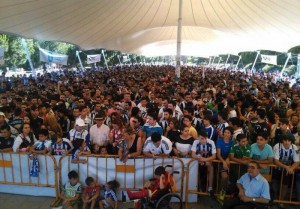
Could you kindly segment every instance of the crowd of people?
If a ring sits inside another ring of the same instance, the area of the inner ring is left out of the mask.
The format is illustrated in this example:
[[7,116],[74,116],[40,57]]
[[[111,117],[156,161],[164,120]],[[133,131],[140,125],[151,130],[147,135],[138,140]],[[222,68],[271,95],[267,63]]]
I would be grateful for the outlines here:
[[[296,182],[298,200],[300,200],[299,144],[300,134],[300,91],[297,83],[290,87],[289,81],[279,80],[272,74],[238,72],[227,70],[219,70],[203,67],[182,67],[180,81],[175,82],[175,69],[171,66],[136,66],[115,67],[109,70],[84,70],[73,71],[65,70],[39,75],[35,78],[29,77],[13,77],[8,81],[5,77],[1,77],[0,130],[0,152],[24,152],[60,155],[72,154],[72,163],[87,163],[81,155],[117,155],[124,164],[127,159],[142,156],[153,158],[169,156],[198,159],[200,167],[199,174],[201,181],[203,176],[208,175],[208,193],[214,195],[214,175],[221,175],[221,194],[229,193],[230,183],[235,183],[239,175],[246,173],[250,161],[258,163],[263,174],[270,173],[269,163],[279,166],[272,170],[274,198],[285,199],[289,188]],[[215,174],[214,158],[221,161],[220,174]],[[235,165],[232,161],[241,164],[241,173],[236,173]],[[278,192],[282,176],[284,175],[282,191]]]

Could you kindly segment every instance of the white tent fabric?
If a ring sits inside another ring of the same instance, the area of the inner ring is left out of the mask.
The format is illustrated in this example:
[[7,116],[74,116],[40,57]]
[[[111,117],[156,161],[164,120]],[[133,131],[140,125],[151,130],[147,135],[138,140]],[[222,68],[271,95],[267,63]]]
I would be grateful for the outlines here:
[[[41,40],[52,40],[69,42],[78,45],[84,50],[99,48],[103,48],[125,52],[147,55],[174,55],[176,51],[176,43],[179,0],[0,0],[0,31],[17,34],[27,38],[35,38]],[[300,0],[183,0],[183,6],[182,55],[206,56],[227,53],[236,54],[241,51],[267,49],[285,52],[290,48],[300,44]]]

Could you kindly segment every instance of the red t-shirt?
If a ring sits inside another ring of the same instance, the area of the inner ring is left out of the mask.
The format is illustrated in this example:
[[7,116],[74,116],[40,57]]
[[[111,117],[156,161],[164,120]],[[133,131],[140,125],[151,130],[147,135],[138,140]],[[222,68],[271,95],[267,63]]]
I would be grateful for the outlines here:
[[86,187],[83,194],[85,196],[91,197],[95,195],[96,193],[100,191],[100,186],[96,184],[95,187]]

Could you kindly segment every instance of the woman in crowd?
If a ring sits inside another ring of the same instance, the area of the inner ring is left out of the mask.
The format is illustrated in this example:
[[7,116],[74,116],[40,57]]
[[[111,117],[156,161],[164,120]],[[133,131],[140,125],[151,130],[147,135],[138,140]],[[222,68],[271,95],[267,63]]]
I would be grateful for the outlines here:
[[173,152],[175,156],[180,157],[189,157],[191,152],[191,148],[193,144],[194,140],[194,139],[189,133],[189,127],[183,125],[181,129],[181,134],[176,137],[173,144]]
[[20,132],[21,132],[16,138],[13,145],[13,151],[16,152],[26,152],[30,151],[30,147],[33,145],[36,140],[35,136],[34,135],[30,126],[30,124],[26,123],[24,123],[20,128]]

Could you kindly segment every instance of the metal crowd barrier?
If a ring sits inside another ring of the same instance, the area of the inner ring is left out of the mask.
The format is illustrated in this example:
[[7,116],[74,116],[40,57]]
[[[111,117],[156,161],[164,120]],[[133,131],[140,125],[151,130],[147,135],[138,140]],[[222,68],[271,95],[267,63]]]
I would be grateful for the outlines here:
[[[191,175],[195,176],[193,175],[199,176],[198,161],[194,159],[192,159],[187,163],[186,168],[186,177],[185,198],[185,208],[187,209],[188,207],[189,198],[189,194],[206,195],[208,195],[207,188],[208,190],[208,176],[207,174],[206,186],[205,191],[199,191],[199,190],[198,186],[192,187],[194,188],[189,188],[190,178]],[[272,202],[275,203],[296,204],[300,205],[300,201],[294,200],[296,197],[292,196],[295,194],[293,192],[295,188],[296,175],[296,171],[292,176],[292,180],[291,185],[288,189],[288,198],[284,198],[280,196],[282,196],[283,180],[285,177],[283,172],[282,171],[281,178],[279,188],[279,194],[275,195],[280,198],[273,199],[272,195],[272,191],[271,194]],[[220,174],[220,170],[222,162],[219,160],[216,160],[212,161],[214,165],[214,182],[213,182],[215,194],[218,195],[220,190],[220,183],[221,179]],[[272,190],[272,177],[273,169],[279,167],[273,164],[266,164],[265,167],[270,167],[270,173],[268,174],[262,174],[270,184],[270,190]],[[243,165],[231,161],[230,164],[238,166],[237,177],[239,178],[241,175],[241,166]],[[192,166],[197,166],[196,173],[194,173],[194,168],[192,175],[190,171],[190,170]],[[296,169],[299,173],[300,171],[300,166]],[[197,178],[197,180],[196,185],[199,185],[199,181],[198,183],[199,178]],[[229,171],[228,179],[230,179],[230,173]],[[300,179],[298,181],[300,184]],[[299,175],[300,178],[300,172],[298,175]],[[300,196],[299,193],[298,196]]]
[[90,155],[86,156],[80,156],[80,159],[86,159],[88,163],[82,164],[75,164],[71,162],[71,156],[66,156],[62,157],[59,161],[59,185],[61,186],[65,184],[68,180],[67,175],[69,171],[74,170],[78,172],[79,176],[79,181],[83,183],[85,182],[85,178],[89,176],[93,177],[97,183],[104,184],[111,180],[117,180],[120,184],[120,190],[131,189],[135,190],[143,188],[144,182],[152,178],[156,167],[160,166],[164,166],[171,165],[172,167],[165,169],[170,172],[179,171],[179,174],[174,174],[174,178],[176,182],[176,189],[180,196],[183,197],[184,185],[184,165],[183,161],[179,158],[149,158],[139,157],[131,159],[128,159],[126,163],[120,161],[117,156],[102,155]]
[[58,197],[58,190],[57,171],[56,173],[57,168],[57,164],[55,159],[53,156],[40,154],[36,155],[39,163],[39,173],[37,177],[30,176],[30,172],[32,163],[32,160],[29,158],[28,153],[18,153],[8,152],[4,153],[0,152],[0,184],[11,185],[31,186],[38,187],[47,187],[54,188],[56,197]]

